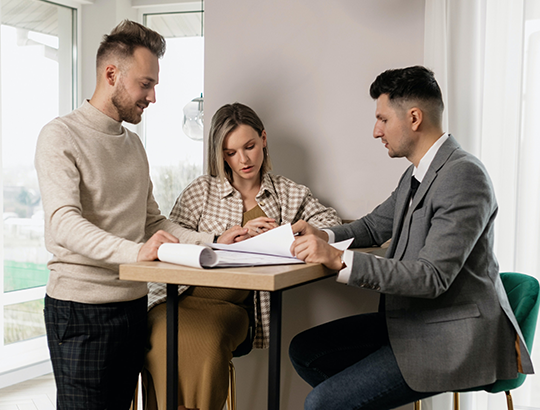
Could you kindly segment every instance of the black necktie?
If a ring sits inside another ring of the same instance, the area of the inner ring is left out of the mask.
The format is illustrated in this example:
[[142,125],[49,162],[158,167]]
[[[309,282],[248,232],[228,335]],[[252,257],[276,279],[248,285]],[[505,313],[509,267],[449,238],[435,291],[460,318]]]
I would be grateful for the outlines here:
[[415,197],[414,196],[420,183],[415,177],[416,176],[412,176],[411,179],[411,199]]
[[[411,179],[411,186],[409,204],[410,204],[417,190],[420,183],[415,177],[416,176],[412,176]],[[384,312],[385,310],[385,294],[380,294],[380,297],[378,311],[380,312]],[[401,225],[398,230],[396,232],[396,237],[399,238],[401,234]],[[407,208],[406,208],[404,212],[407,212]]]
[[[412,176],[411,179],[411,188],[410,193],[409,206],[412,201],[420,183],[415,177],[416,176]],[[378,311],[380,312],[384,312],[385,310],[385,294],[380,294],[380,297]],[[396,232],[396,238],[399,238],[401,234],[401,225],[398,230]],[[405,213],[407,212],[407,208],[405,208]]]

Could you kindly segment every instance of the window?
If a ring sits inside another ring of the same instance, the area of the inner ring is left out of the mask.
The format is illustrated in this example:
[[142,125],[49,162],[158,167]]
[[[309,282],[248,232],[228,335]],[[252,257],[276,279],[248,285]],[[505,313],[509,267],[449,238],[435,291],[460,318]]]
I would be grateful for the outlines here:
[[3,196],[2,253],[3,259],[0,290],[0,373],[48,359],[43,318],[43,300],[48,274],[47,263],[51,255],[46,251],[44,243],[44,225],[41,201],[33,160],[37,138],[42,127],[56,116],[63,115],[71,111],[76,100],[74,48],[76,28],[76,9],[41,1],[27,0],[0,0],[1,31],[0,78],[0,106]]
[[[456,134],[483,162],[492,180],[499,208],[495,224],[495,250],[501,272],[513,271],[529,274],[539,279],[540,258],[536,252],[540,243],[540,219],[538,215],[540,174],[538,159],[540,148],[538,134],[540,99],[540,4],[537,0],[482,2],[452,2],[452,6],[436,0],[428,0],[426,4],[426,62],[440,74],[441,81],[449,90],[449,131]],[[527,376],[523,386],[511,392],[516,409],[539,409],[540,397],[537,375]],[[499,397],[482,392],[463,394],[462,409],[484,409],[503,408],[504,402]],[[532,361],[537,364],[540,358],[538,346],[532,349]],[[438,396],[433,399],[433,408],[443,405]],[[536,326],[536,341],[540,335],[540,327]]]
[[[202,108],[204,61],[203,16],[202,4],[185,11],[174,11],[143,14],[143,24],[163,35],[166,39],[167,50],[160,64],[160,75],[159,84],[156,89],[157,103],[152,105],[146,110],[143,135],[151,169],[151,175],[154,186],[154,194],[163,214],[168,215],[179,193],[194,179],[203,173],[203,151],[202,128],[199,135],[187,135],[183,125],[183,112],[185,106],[193,100]],[[202,117],[200,123],[202,127]]]

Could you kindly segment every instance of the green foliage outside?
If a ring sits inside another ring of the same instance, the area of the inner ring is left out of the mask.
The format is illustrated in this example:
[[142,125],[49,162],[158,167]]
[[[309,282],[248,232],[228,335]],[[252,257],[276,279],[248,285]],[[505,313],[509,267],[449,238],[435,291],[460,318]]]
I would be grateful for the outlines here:
[[[43,315],[43,299],[27,302],[4,306],[4,343],[5,345],[40,336],[45,335],[45,329]],[[4,261],[4,287],[6,292],[43,286],[47,283],[49,272],[46,265],[27,262]]]
[[46,285],[49,274],[46,264],[39,264],[28,262],[18,262],[6,260],[4,263],[4,291],[6,292],[37,287]]
[[46,334],[43,315],[44,301],[43,299],[6,306],[4,308],[4,344],[6,345],[20,341],[42,336]]

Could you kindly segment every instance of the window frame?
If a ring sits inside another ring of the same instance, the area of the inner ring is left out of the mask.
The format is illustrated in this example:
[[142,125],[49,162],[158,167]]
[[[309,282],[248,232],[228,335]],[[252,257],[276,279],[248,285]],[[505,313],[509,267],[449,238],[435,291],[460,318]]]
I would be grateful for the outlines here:
[[[10,344],[4,346],[4,307],[10,305],[43,299],[45,295],[45,286],[8,292],[4,294],[4,273],[3,269],[4,251],[4,241],[3,236],[4,226],[2,222],[0,241],[0,254],[2,262],[0,281],[0,388],[47,373],[52,371],[46,339],[46,335]],[[70,73],[69,80],[59,82],[59,114],[64,115],[73,110],[78,104],[79,91],[81,87],[80,74],[80,66],[78,56],[81,44],[81,11],[83,2],[88,4],[88,1],[58,0],[54,1],[40,0],[45,3],[70,9],[71,17],[71,33],[67,33],[71,39],[70,52],[58,57],[64,61],[71,61],[70,67],[66,71]],[[60,68],[59,78],[65,78],[66,73],[62,73],[62,68]],[[3,190],[0,190],[0,201],[3,205]],[[3,172],[0,177],[3,187]],[[2,109],[2,103],[0,98],[0,113]],[[0,143],[0,153],[3,151]],[[67,67],[66,63],[60,67]]]
[[[202,11],[204,16],[204,3],[202,0],[196,1],[190,1],[176,4],[164,5],[138,5],[141,1],[134,0],[132,3],[134,8],[138,9],[138,22],[146,27],[146,15],[165,14],[174,13],[191,12]],[[128,125],[128,127],[138,134],[145,147],[146,146],[147,140],[145,118],[144,114],[141,122],[135,126]]]
[[[197,13],[201,13],[201,36],[204,43],[204,0],[199,0],[169,5],[132,5],[138,9],[138,22],[143,25],[148,27],[148,17],[159,15],[163,15]],[[154,196],[160,207],[162,214],[168,216],[174,202],[169,206],[165,206],[159,199],[159,179],[156,179],[152,165],[152,158],[149,149],[149,144],[153,142],[148,139],[148,128],[149,120],[148,113],[142,116],[142,120],[138,125],[134,126],[130,124],[124,125],[136,132],[139,136],[148,154],[151,166],[151,170],[154,192]],[[205,173],[206,165],[206,138],[202,139],[202,152],[200,157],[201,163],[201,168],[197,176]],[[179,195],[182,188],[176,191],[175,198]],[[193,179],[192,176],[187,177],[190,183]],[[204,83],[203,87],[201,97],[204,93]],[[204,82],[204,71],[202,74]]]

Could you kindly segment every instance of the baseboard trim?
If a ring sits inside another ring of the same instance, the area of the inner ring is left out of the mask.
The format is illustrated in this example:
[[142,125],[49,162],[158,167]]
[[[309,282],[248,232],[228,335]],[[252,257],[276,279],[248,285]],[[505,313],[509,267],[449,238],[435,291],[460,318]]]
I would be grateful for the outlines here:
[[37,363],[0,373],[0,389],[6,387],[20,383],[24,381],[32,379],[52,372],[52,365],[50,359],[45,360]]

